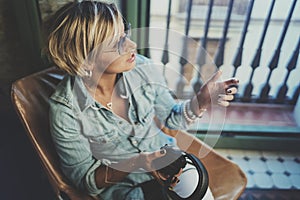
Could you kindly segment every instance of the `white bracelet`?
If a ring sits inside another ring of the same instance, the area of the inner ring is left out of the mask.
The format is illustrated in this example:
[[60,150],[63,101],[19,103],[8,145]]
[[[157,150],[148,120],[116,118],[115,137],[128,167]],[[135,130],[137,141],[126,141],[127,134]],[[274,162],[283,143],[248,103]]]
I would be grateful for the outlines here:
[[193,123],[197,118],[197,116],[192,113],[190,109],[190,100],[186,100],[183,104],[183,114],[185,118],[189,123]]
[[188,105],[188,109],[187,109],[191,114],[196,116],[198,118],[202,118],[202,117],[205,111],[206,113],[207,109],[206,108],[202,108],[200,109],[200,113],[197,115],[195,115],[191,109],[191,101],[189,101]]
[[200,109],[200,113],[199,115],[195,115],[191,109],[191,102],[190,100],[186,100],[184,103],[183,108],[183,114],[186,120],[191,123],[195,121],[197,118],[201,118],[202,117],[204,113],[207,109]]

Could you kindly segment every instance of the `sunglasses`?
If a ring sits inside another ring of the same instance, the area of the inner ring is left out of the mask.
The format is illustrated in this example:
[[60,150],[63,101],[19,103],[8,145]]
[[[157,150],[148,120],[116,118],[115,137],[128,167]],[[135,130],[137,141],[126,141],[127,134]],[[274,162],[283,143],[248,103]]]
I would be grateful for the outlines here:
[[109,50],[105,50],[102,52],[117,52],[120,54],[118,55],[122,55],[126,53],[127,53],[125,46],[126,40],[131,38],[131,24],[129,23],[125,23],[127,24],[123,24],[125,25],[125,29],[124,34],[119,40],[115,46],[117,47]]

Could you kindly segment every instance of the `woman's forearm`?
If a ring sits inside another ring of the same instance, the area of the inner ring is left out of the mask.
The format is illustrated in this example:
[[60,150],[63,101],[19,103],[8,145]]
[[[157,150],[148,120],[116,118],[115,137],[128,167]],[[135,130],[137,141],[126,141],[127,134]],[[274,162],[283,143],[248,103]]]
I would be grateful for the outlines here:
[[106,165],[100,165],[96,170],[95,176],[96,182],[97,187],[100,188],[107,187],[117,183],[121,181],[131,172],[136,170],[141,167],[137,164],[137,162],[138,156],[116,163],[114,163],[108,166]]
[[[99,189],[101,188],[110,186],[119,182],[123,180],[128,174],[141,168],[142,168],[146,171],[151,172],[155,171],[154,170],[152,166],[152,161],[165,155],[166,154],[166,150],[165,149],[161,149],[154,152],[142,152],[138,154],[138,155],[126,160],[123,160],[117,163],[113,163],[109,166],[105,165],[101,165],[96,169],[95,176],[96,184]],[[155,176],[155,172],[153,175]]]

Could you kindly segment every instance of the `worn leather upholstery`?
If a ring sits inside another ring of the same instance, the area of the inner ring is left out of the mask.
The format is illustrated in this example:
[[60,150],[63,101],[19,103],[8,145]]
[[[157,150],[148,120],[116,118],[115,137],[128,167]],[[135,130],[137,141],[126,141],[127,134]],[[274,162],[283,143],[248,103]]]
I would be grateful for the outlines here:
[[[44,168],[53,187],[55,193],[60,199],[65,195],[74,200],[96,199],[81,193],[69,183],[67,179],[60,170],[58,157],[50,136],[48,120],[48,111],[49,107],[48,102],[49,97],[55,89],[56,85],[60,82],[64,75],[64,73],[55,67],[52,67],[42,71],[28,76],[13,83],[11,93],[12,101],[19,116],[25,128],[27,133],[41,160]],[[209,176],[209,185],[216,200],[222,199],[227,200],[237,199],[241,194],[245,188],[247,180],[245,175],[238,166],[220,155],[207,145],[195,137],[183,131],[178,131],[162,128],[164,132],[176,138],[180,148],[199,157],[207,168]]]

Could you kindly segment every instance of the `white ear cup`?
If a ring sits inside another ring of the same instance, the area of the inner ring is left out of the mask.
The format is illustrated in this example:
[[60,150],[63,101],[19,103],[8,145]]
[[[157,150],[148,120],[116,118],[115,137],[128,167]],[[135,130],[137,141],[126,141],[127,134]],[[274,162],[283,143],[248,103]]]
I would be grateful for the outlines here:
[[186,198],[192,195],[194,191],[195,191],[199,181],[199,175],[197,170],[194,165],[188,164],[187,164],[182,173],[179,177],[180,182],[175,185],[177,186],[173,187],[173,191],[179,196],[182,198]]
[[211,193],[209,194],[207,193],[208,189],[209,180],[207,171],[205,167],[199,159],[195,156],[191,154],[185,153],[185,158],[187,162],[187,163],[183,169],[183,170],[182,174],[177,178],[180,180],[171,190],[167,190],[167,192],[173,200],[200,200],[206,198],[205,196],[209,195],[209,197],[212,197]]

